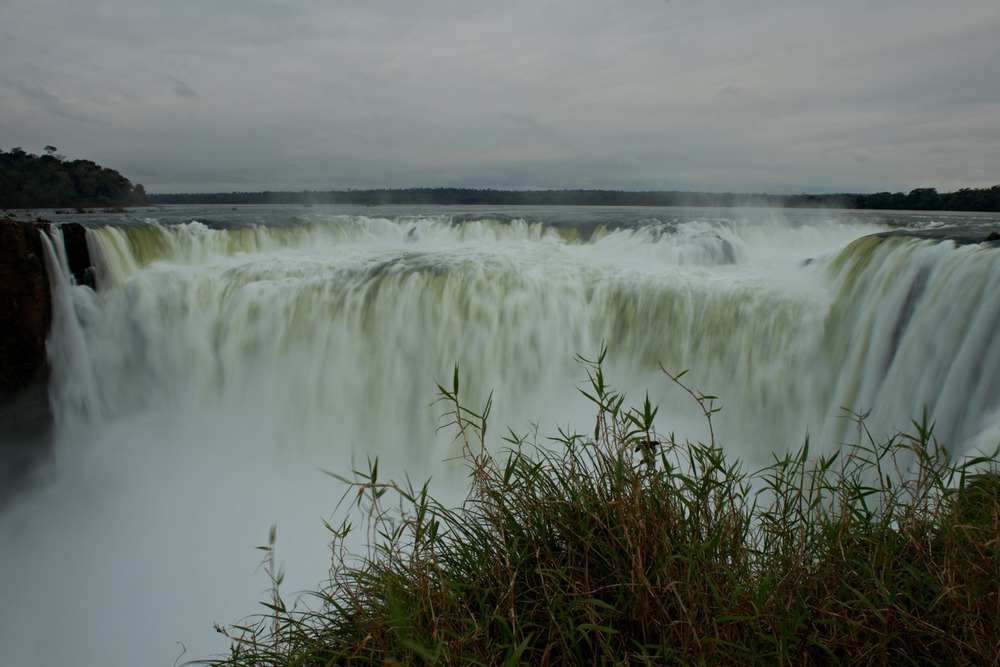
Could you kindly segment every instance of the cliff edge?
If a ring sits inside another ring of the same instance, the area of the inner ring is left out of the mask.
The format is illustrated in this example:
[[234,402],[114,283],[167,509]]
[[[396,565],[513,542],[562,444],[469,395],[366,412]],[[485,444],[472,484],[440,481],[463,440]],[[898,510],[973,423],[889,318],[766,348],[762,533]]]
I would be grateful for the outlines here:
[[2,219],[0,223],[0,398],[11,396],[41,379],[44,375],[47,364],[45,342],[51,320],[51,305],[49,283],[39,229],[47,229],[47,223],[31,223]]

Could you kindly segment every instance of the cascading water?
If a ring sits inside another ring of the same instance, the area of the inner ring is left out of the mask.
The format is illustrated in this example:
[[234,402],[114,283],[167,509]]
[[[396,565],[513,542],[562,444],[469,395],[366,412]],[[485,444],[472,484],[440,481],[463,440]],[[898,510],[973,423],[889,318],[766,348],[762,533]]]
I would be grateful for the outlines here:
[[490,217],[314,215],[217,225],[147,221],[95,226],[88,235],[99,291],[71,284],[56,236],[52,248],[55,319],[49,343],[57,446],[55,465],[34,488],[0,514],[0,662],[21,665],[167,664],[226,651],[226,639],[212,635],[211,624],[236,622],[265,597],[256,554],[272,522],[278,525],[278,557],[288,565],[287,592],[314,587],[328,567],[321,519],[328,518],[344,489],[320,471],[344,472],[378,455],[387,474],[434,477],[441,494],[460,499],[464,482],[450,433],[441,432],[433,382],[447,380],[459,363],[465,397],[474,406],[494,391],[493,429],[586,430],[593,412],[573,388],[584,376],[573,355],[592,355],[608,344],[610,381],[638,399],[646,388],[661,406],[659,429],[704,438],[696,407],[656,370],[659,361],[671,370],[691,369],[687,382],[722,399],[715,431],[722,445],[754,466],[810,437],[830,449],[851,436],[840,409],[871,410],[870,425],[877,434],[904,427],[925,408],[956,453],[1000,442],[1000,380],[994,373],[1000,349],[991,334],[1000,320],[1000,256],[987,247],[870,236],[886,227],[854,216],[815,213],[790,221],[761,211],[746,217],[707,217],[701,212],[588,227],[588,210],[557,209],[546,224]]

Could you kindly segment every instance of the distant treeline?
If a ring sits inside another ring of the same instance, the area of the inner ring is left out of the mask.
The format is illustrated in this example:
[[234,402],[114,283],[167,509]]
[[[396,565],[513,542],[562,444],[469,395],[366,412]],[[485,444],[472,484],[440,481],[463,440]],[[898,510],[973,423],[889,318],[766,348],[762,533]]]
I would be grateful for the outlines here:
[[31,208],[62,208],[115,207],[134,205],[145,205],[149,203],[142,184],[134,185],[117,171],[100,166],[89,160],[66,161],[53,146],[47,146],[45,155],[37,156],[15,147],[9,152],[0,151],[0,209]]
[[365,206],[386,205],[523,205],[740,207],[745,206],[802,208],[808,207],[870,209],[979,211],[1000,212],[1000,185],[982,189],[965,188],[949,193],[939,193],[935,188],[918,188],[907,193],[774,195],[739,193],[712,193],[681,191],[632,191],[589,189],[532,191],[462,188],[422,188],[313,191],[282,191],[207,193],[147,194],[141,184],[134,185],[120,173],[87,160],[66,161],[55,146],[46,146],[45,155],[37,156],[15,147],[8,152],[0,151],[0,209],[113,207],[154,204],[213,204],[236,205],[265,204],[305,205],[339,204]]
[[987,189],[963,189],[950,193],[939,193],[933,188],[915,189],[906,194],[886,192],[871,194],[782,195],[669,191],[565,190],[524,191],[464,188],[420,188],[331,191],[198,193],[158,194],[148,196],[151,202],[157,204],[211,204],[242,205],[261,204],[314,205],[334,204],[367,206],[384,205],[508,205],[658,206],[730,207],[747,206],[803,208],[807,207],[836,208],[916,210],[1000,211],[1000,184]]

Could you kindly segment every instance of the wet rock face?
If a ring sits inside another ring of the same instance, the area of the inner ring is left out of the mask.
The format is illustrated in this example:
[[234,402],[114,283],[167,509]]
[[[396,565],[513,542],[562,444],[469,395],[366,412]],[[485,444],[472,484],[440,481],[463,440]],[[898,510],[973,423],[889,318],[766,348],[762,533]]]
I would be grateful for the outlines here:
[[70,271],[79,285],[87,285],[95,290],[94,273],[92,269],[87,241],[87,228],[77,223],[70,223],[61,225],[66,253],[66,258]]
[[12,395],[40,379],[43,375],[47,365],[45,341],[51,320],[51,308],[49,284],[39,230],[46,229],[46,225],[0,219],[0,397]]
[[[50,224],[46,222],[33,223],[0,218],[0,398],[8,397],[43,379],[47,368],[46,339],[51,321],[51,294],[40,232],[48,233]],[[77,223],[61,224],[68,266],[77,283],[95,288],[87,240],[87,228]]]

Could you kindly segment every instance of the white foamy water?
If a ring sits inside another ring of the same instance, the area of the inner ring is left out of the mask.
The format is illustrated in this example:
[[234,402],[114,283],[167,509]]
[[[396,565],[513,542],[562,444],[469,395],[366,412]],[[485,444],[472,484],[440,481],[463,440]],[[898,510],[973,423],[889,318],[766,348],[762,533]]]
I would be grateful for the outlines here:
[[253,226],[229,211],[223,223],[159,220],[95,226],[89,237],[100,290],[74,286],[60,270],[55,272],[51,395],[57,423],[55,464],[0,516],[0,665],[169,664],[226,652],[226,639],[213,633],[211,623],[231,624],[258,610],[268,582],[257,564],[271,524],[278,525],[278,556],[287,568],[286,598],[323,580],[329,565],[322,520],[330,517],[345,488],[321,471],[344,473],[378,455],[384,475],[434,476],[437,490],[460,499],[464,481],[450,432],[436,432],[442,407],[435,404],[435,381],[449,382],[456,362],[471,406],[494,392],[493,432],[537,422],[543,435],[559,426],[588,431],[593,411],[575,389],[586,376],[574,355],[594,356],[607,343],[609,380],[638,400],[646,389],[661,406],[658,429],[704,438],[697,408],[658,372],[657,363],[682,371],[693,388],[721,396],[716,432],[722,445],[754,465],[801,443],[806,434],[827,449],[848,437],[840,407],[872,411],[870,426],[876,434],[904,427],[926,407],[955,452],[995,446],[1000,437],[999,345],[991,334],[1000,322],[1000,258],[993,249],[900,238],[865,238],[885,228],[869,217],[814,212],[790,218],[773,212],[605,211],[596,225],[588,208],[455,217],[432,211],[387,216],[317,213],[298,217],[266,209]]

